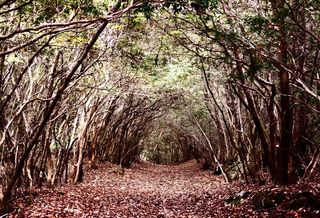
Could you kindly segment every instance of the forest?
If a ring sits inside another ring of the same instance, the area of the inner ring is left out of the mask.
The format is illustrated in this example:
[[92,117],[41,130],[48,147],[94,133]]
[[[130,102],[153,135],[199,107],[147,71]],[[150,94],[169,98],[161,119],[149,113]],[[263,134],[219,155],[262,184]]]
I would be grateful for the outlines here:
[[[0,0],[0,217],[188,217],[229,217],[235,214],[252,217],[317,217],[320,212],[320,133],[320,0],[88,0]],[[79,201],[76,208],[67,206],[72,200]],[[44,205],[56,202],[51,211]]]

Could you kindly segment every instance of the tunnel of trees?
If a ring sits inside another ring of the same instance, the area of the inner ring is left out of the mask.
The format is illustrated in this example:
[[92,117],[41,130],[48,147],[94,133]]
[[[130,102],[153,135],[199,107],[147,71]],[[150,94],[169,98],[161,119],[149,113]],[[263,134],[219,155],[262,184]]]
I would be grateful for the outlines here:
[[259,171],[269,172],[274,183],[284,185],[310,177],[317,169],[317,164],[320,157],[320,13],[319,0],[245,0],[178,0],[131,1],[75,0],[0,0],[0,193],[1,209],[5,209],[18,188],[82,182],[84,161],[106,160],[126,168],[136,161],[149,161],[162,164],[177,163],[193,159],[203,162],[204,168],[213,168],[222,171],[227,181],[231,180],[230,169],[235,167],[243,181],[250,183],[261,182]]

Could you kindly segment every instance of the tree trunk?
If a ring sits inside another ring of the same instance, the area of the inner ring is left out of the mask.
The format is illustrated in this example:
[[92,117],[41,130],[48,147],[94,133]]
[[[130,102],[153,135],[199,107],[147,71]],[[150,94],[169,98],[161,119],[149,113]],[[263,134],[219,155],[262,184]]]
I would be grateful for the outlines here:
[[48,187],[52,187],[54,185],[54,181],[53,177],[54,173],[54,164],[51,150],[50,145],[49,133],[48,133],[51,130],[47,130],[48,132],[47,132],[46,136],[45,143],[46,148],[45,148],[47,152],[47,183]]
[[[11,193],[16,183],[22,172],[25,162],[28,158],[30,153],[38,141],[39,137],[41,136],[42,132],[50,118],[57,104],[72,80],[74,75],[77,71],[82,62],[84,61],[88,54],[91,49],[107,25],[109,21],[104,21],[97,31],[91,39],[91,40],[82,53],[79,58],[76,62],[72,67],[59,88],[56,93],[49,105],[46,109],[37,129],[35,129],[30,138],[29,143],[26,144],[26,148],[20,159],[11,179],[8,185],[4,194],[3,200],[0,204],[0,211],[6,211],[8,206],[8,202],[10,201],[11,197]],[[47,46],[48,41],[44,46]]]
[[317,148],[314,154],[312,159],[308,165],[303,176],[303,179],[305,179],[309,177],[310,177],[310,176],[313,172],[316,167],[318,162],[320,158],[320,149],[318,148]]
[[[289,74],[287,70],[283,66],[278,67],[279,72],[278,75],[280,82],[280,117],[281,121],[280,140],[280,144],[277,151],[277,165],[275,175],[275,183],[282,185],[288,184],[288,166],[290,155],[290,149],[292,141],[292,109],[290,101],[290,93]],[[288,47],[286,39],[287,36],[285,28],[285,18],[283,17],[279,19],[280,37],[280,43],[279,48],[278,59],[282,65],[287,65],[287,52]],[[285,2],[283,0],[278,3],[277,1],[277,10],[280,11],[284,9]]]

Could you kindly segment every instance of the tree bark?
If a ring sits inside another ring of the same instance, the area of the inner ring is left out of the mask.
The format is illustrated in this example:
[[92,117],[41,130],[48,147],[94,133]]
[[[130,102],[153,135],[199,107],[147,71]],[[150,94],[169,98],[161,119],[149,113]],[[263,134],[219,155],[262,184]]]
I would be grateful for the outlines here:
[[74,75],[77,71],[82,62],[84,61],[88,54],[91,49],[107,25],[109,21],[107,20],[102,23],[102,24],[97,31],[89,43],[84,50],[79,58],[73,66],[63,82],[57,92],[47,109],[44,113],[42,120],[40,122],[38,127],[33,133],[28,144],[26,145],[26,149],[20,159],[13,175],[4,194],[3,200],[0,204],[0,211],[4,211],[7,209],[8,203],[11,198],[11,193],[16,183],[22,172],[25,162],[28,158],[30,153],[36,144],[44,129],[51,116],[51,115],[64,92],[71,82]]
[[313,172],[316,167],[318,162],[320,158],[320,149],[318,148],[317,148],[313,156],[313,157],[305,170],[305,172],[302,179],[305,179],[310,177],[310,176]]
[[[279,147],[277,151],[277,167],[275,178],[275,183],[282,185],[288,184],[289,180],[288,173],[288,166],[290,155],[290,149],[292,141],[292,109],[290,101],[290,93],[289,74],[287,70],[282,66],[277,67],[279,71],[278,75],[280,83],[280,116],[281,122],[280,139],[280,143]],[[280,42],[279,48],[278,59],[282,65],[287,65],[287,55],[288,51],[287,38],[286,40],[287,34],[285,23],[285,18],[281,17],[279,20]],[[277,2],[277,6],[276,10],[279,11],[284,10],[285,1],[281,1]]]

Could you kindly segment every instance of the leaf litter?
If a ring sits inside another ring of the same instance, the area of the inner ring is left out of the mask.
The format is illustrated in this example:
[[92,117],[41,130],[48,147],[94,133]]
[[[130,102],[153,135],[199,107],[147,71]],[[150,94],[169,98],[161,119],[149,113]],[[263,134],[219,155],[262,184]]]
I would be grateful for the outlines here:
[[[110,163],[100,162],[96,163],[94,168],[87,163],[85,169],[84,182],[74,185],[59,186],[53,189],[45,188],[34,190],[35,194],[15,199],[15,210],[8,217],[107,217],[152,217],[156,218],[179,217],[194,218],[201,217],[302,217],[306,216],[317,217],[319,212],[317,208],[312,210],[306,205],[292,209],[287,207],[295,197],[292,193],[298,193],[302,190],[312,192],[315,196],[319,196],[320,190],[319,183],[313,182],[286,187],[277,187],[270,185],[259,186],[255,185],[247,185],[241,182],[226,184],[221,176],[216,176],[210,171],[202,171],[197,161],[189,161],[184,163],[175,165],[158,165],[147,163],[134,164],[131,168],[122,170],[117,166]],[[285,193],[284,199],[279,205],[275,204],[274,207],[266,208],[256,208],[253,199],[257,199],[256,193],[266,192]],[[237,203],[230,203],[233,199],[237,199]]]

